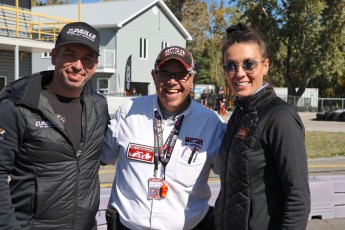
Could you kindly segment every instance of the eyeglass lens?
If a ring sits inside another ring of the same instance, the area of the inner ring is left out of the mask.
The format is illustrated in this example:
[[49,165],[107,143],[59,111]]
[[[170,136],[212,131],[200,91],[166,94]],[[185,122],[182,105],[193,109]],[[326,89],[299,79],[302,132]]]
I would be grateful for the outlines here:
[[185,72],[181,72],[173,73],[165,71],[162,71],[158,72],[161,78],[165,80],[169,80],[169,79],[173,78],[178,81],[183,80],[187,81],[189,78],[189,73]]
[[[248,59],[249,60],[245,60],[241,65],[243,69],[245,72],[249,73],[253,73],[254,70],[258,64],[258,62],[257,61]],[[238,70],[238,66],[240,65],[233,61],[228,61],[227,63],[223,65],[224,70],[228,72],[236,72]]]

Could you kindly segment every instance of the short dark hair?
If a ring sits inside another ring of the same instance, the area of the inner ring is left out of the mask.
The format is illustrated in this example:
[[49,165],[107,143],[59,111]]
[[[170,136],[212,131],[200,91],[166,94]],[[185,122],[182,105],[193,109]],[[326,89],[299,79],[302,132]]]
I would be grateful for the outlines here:
[[238,23],[238,24],[231,26],[226,29],[226,35],[223,42],[222,53],[222,61],[223,63],[224,54],[228,48],[232,45],[236,43],[248,42],[252,42],[257,43],[261,51],[261,54],[264,60],[268,58],[267,51],[265,43],[260,35],[253,29],[241,22]]

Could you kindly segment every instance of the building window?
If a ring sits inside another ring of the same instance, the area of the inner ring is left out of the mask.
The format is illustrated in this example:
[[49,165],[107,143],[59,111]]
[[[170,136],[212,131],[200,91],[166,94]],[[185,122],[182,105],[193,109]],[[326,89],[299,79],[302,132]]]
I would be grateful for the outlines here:
[[162,41],[161,45],[161,49],[163,49],[169,46],[169,43],[166,41]]
[[[53,36],[45,35],[44,35],[40,38],[44,41],[51,41],[49,42],[53,41]],[[42,54],[42,58],[51,58],[51,52],[45,52],[43,53]]]
[[143,59],[147,59],[148,53],[148,39],[144,38],[140,38],[140,51],[139,58]]
[[6,76],[0,76],[0,91],[5,87],[7,83],[6,80],[7,80]]
[[51,52],[45,52],[43,53],[42,54],[42,58],[51,58]]
[[98,93],[103,94],[108,94],[109,92],[109,79],[107,78],[98,78],[97,81],[97,88]]

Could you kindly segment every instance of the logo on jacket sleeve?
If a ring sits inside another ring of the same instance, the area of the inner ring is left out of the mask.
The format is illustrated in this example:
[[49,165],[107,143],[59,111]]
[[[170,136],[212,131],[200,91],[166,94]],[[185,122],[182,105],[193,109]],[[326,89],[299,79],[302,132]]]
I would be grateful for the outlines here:
[[237,132],[236,136],[234,136],[243,140],[247,137],[249,130],[248,128],[240,128]]
[[154,159],[154,148],[149,146],[141,145],[137,144],[129,143],[127,150],[127,158],[138,161],[141,161],[149,163],[153,163]]
[[0,140],[3,140],[4,137],[2,136],[4,135],[6,131],[2,128],[0,128]]

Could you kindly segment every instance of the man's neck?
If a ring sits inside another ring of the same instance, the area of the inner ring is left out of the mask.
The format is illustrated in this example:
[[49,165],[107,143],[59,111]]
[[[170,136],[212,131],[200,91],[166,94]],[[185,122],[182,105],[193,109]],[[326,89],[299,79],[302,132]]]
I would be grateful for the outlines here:
[[179,114],[183,112],[188,108],[191,103],[191,99],[189,96],[184,103],[179,107],[172,111],[171,110],[169,111],[162,106],[162,104],[158,98],[159,107],[160,106],[163,117],[163,119],[170,119],[171,117],[174,118]]

